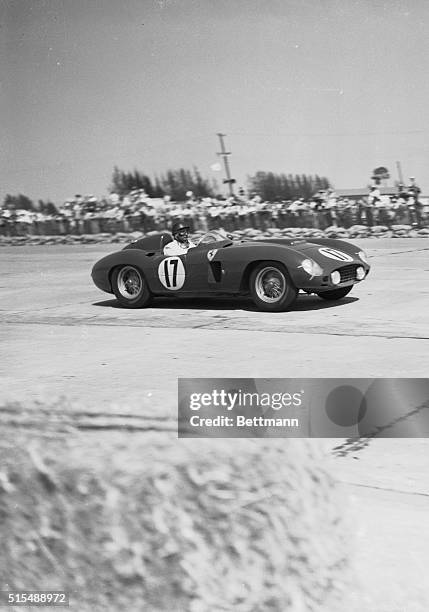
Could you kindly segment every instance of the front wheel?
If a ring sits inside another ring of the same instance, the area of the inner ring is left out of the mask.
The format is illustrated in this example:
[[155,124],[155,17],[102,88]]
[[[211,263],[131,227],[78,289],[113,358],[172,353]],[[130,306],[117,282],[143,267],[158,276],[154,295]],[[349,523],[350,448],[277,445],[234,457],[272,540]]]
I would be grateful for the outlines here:
[[113,271],[112,278],[112,289],[116,297],[121,304],[128,308],[141,308],[147,306],[150,301],[152,296],[142,272],[135,266],[129,265],[117,268]]
[[249,287],[252,298],[257,307],[262,310],[272,312],[279,312],[284,311],[291,307],[298,295],[298,290],[293,283],[285,267],[281,263],[268,261],[257,265],[251,272],[249,283]]
[[341,288],[336,289],[322,292],[317,294],[320,298],[327,300],[338,300],[344,297],[352,290],[353,286],[352,284],[352,286]]

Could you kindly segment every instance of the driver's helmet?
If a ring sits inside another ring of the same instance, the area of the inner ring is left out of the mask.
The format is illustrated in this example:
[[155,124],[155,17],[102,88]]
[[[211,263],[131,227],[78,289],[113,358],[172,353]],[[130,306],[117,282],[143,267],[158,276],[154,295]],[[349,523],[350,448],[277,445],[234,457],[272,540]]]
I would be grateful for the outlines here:
[[183,231],[189,232],[190,228],[190,226],[182,224],[183,223],[177,222],[173,224],[172,229],[172,233],[174,237],[180,232]]

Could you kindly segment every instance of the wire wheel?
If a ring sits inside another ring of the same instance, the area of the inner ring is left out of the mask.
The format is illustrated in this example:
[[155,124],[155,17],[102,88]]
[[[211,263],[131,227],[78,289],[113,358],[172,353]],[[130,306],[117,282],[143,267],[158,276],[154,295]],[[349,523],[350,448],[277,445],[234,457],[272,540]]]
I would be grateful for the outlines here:
[[260,299],[268,303],[276,303],[282,298],[286,290],[287,283],[284,274],[277,268],[269,266],[264,268],[258,272],[255,281],[255,289],[256,293]]
[[118,290],[123,297],[127,299],[136,299],[142,291],[143,285],[143,280],[139,271],[135,268],[131,266],[126,266],[119,271],[117,280]]
[[298,291],[291,279],[284,265],[278,262],[271,262],[267,261],[259,264],[251,271],[249,282],[249,287],[254,303],[262,310],[276,312],[286,311],[293,304],[297,297]]
[[142,272],[135,266],[127,265],[120,268],[115,269],[112,276],[112,288],[115,295],[121,304],[129,308],[137,308],[146,306],[149,302],[151,298],[151,293],[148,287]]

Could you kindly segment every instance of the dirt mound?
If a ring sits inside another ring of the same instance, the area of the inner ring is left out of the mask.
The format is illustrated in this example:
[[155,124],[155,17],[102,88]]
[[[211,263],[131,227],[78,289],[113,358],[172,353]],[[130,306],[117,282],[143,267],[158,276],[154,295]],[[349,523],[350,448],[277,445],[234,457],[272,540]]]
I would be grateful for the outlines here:
[[[317,440],[178,440],[168,421],[129,431],[120,426],[128,420],[112,413],[61,413],[60,407],[37,414],[16,405],[2,407],[2,438],[0,442],[0,533],[2,544],[0,567],[0,588],[63,589],[71,593],[71,608],[81,611],[132,610],[208,612],[219,611],[258,612],[263,610],[300,612],[349,610],[345,602],[349,572],[349,548],[347,528],[343,521],[344,502],[331,477],[323,468]],[[133,415],[141,423],[146,419]]]

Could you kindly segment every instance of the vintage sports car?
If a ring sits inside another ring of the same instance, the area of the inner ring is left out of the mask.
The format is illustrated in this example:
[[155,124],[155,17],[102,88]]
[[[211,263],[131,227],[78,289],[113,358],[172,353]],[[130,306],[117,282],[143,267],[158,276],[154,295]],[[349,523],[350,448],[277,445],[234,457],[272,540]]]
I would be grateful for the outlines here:
[[289,309],[295,301],[299,291],[316,294],[325,300],[338,300],[347,295],[355,284],[364,280],[370,269],[365,253],[359,247],[344,241],[333,239],[287,239],[269,238],[257,240],[236,240],[221,231],[211,231],[203,236],[196,247],[179,256],[164,256],[163,247],[173,239],[169,233],[161,233],[143,238],[129,244],[119,251],[104,257],[93,266],[92,277],[96,286],[107,293],[113,293],[122,305],[129,308],[140,308],[148,305],[152,297],[163,296],[196,297],[250,295],[258,308],[265,311],[277,312]]

